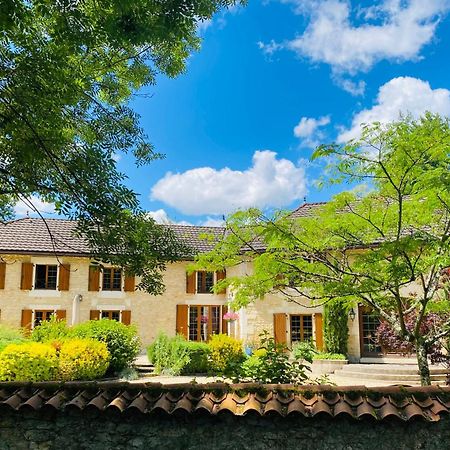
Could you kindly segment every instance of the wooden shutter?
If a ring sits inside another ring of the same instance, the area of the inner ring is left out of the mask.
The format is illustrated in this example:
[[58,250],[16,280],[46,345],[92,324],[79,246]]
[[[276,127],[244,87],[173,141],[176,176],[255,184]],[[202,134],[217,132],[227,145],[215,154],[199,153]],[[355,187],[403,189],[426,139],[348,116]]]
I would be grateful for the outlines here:
[[90,310],[90,320],[99,320],[100,318],[100,311],[98,310]]
[[60,320],[65,320],[66,318],[66,310],[56,310],[55,314],[57,319]]
[[60,291],[68,291],[69,289],[70,277],[70,265],[68,264],[60,264],[59,267],[59,286],[58,286]]
[[126,325],[130,325],[131,323],[131,311],[129,310],[123,310],[121,313],[122,323]]
[[286,318],[286,314],[282,313],[276,313],[278,314],[274,314],[274,338],[276,343],[279,344],[286,344],[287,342],[287,337]]
[[227,305],[223,305],[222,308],[222,318],[221,316],[222,324],[222,334],[228,334],[228,321],[224,320],[223,317],[228,311],[228,307]]
[[26,330],[31,331],[32,325],[32,310],[26,309],[24,310],[22,310],[21,325],[21,327],[25,329]]
[[89,269],[89,279],[88,290],[91,291],[99,291],[100,283],[100,273],[99,269],[95,266],[90,266]]
[[[220,271],[217,271],[216,274],[216,278],[217,282],[218,282],[226,278],[226,271],[224,270]],[[226,293],[226,289],[222,289],[221,291],[217,292],[217,294],[224,294]]]
[[196,276],[197,272],[193,272],[190,274],[186,273],[186,293],[193,294],[195,294],[195,286]]
[[4,262],[0,262],[0,289],[4,289],[5,287],[5,279],[6,267],[6,263]]
[[32,263],[22,263],[21,280],[21,289],[24,290],[31,290],[32,288],[33,265]]
[[125,276],[124,285],[124,291],[129,292],[134,292],[135,290],[135,276]]
[[323,332],[323,318],[321,313],[315,313],[314,315],[315,327],[315,342],[317,350],[322,351],[324,347]]
[[182,335],[187,339],[189,338],[188,331],[188,305],[177,305],[176,316],[176,333]]

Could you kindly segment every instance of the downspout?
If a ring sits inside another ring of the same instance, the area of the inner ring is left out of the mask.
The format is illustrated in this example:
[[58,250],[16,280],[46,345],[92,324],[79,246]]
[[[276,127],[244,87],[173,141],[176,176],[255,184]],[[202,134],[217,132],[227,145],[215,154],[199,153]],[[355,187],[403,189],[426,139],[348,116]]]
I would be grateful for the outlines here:
[[83,298],[82,294],[78,294],[74,296],[72,304],[72,317],[71,324],[72,326],[76,325],[79,321],[79,316],[80,304]]

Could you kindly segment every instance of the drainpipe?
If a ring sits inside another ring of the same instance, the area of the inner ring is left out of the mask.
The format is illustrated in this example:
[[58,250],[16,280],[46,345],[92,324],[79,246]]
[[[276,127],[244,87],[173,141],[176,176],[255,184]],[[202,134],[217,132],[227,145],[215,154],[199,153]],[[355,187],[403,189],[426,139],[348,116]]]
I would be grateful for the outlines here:
[[83,298],[81,294],[78,294],[74,296],[72,304],[72,319],[71,324],[72,326],[76,325],[79,321],[79,306]]

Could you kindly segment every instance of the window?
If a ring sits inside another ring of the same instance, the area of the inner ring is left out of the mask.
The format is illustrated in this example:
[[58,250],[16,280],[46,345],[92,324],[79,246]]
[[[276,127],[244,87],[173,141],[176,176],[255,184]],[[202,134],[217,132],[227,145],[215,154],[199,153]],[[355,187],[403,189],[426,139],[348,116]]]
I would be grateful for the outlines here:
[[33,324],[33,328],[40,325],[43,321],[49,321],[54,314],[55,314],[55,310],[36,310],[34,311]]
[[214,306],[210,305],[208,306],[189,306],[189,313],[188,323],[189,329],[189,340],[194,341],[206,341],[214,334],[220,334],[221,330],[221,306]]
[[214,272],[201,271],[197,271],[197,293],[212,293],[212,289],[214,285]]
[[102,290],[113,291],[121,291],[122,287],[122,270],[118,268],[104,268],[103,273]]
[[57,265],[41,265],[37,264],[35,270],[35,280],[34,289],[43,289],[56,290],[57,284]]
[[116,310],[106,311],[102,310],[100,315],[101,319],[107,319],[114,320],[119,322],[121,321],[120,312],[121,311]]
[[291,315],[290,319],[291,343],[302,341],[310,341],[313,337],[313,324],[312,315]]

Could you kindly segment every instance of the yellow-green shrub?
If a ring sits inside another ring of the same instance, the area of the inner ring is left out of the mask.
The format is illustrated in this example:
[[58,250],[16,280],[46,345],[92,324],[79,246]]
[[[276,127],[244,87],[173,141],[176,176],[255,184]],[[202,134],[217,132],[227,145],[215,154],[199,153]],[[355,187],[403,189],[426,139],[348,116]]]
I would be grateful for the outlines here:
[[245,357],[241,341],[223,334],[220,334],[212,336],[208,344],[210,351],[208,358],[210,372],[220,374],[230,374],[235,372],[239,367]]
[[59,378],[63,380],[89,380],[102,377],[106,372],[109,366],[110,358],[106,343],[88,339],[71,339],[61,343],[59,349]]
[[53,380],[57,377],[58,369],[58,361],[56,349],[50,345],[41,343],[27,342],[19,344],[9,344],[0,354],[0,381],[40,381]]

